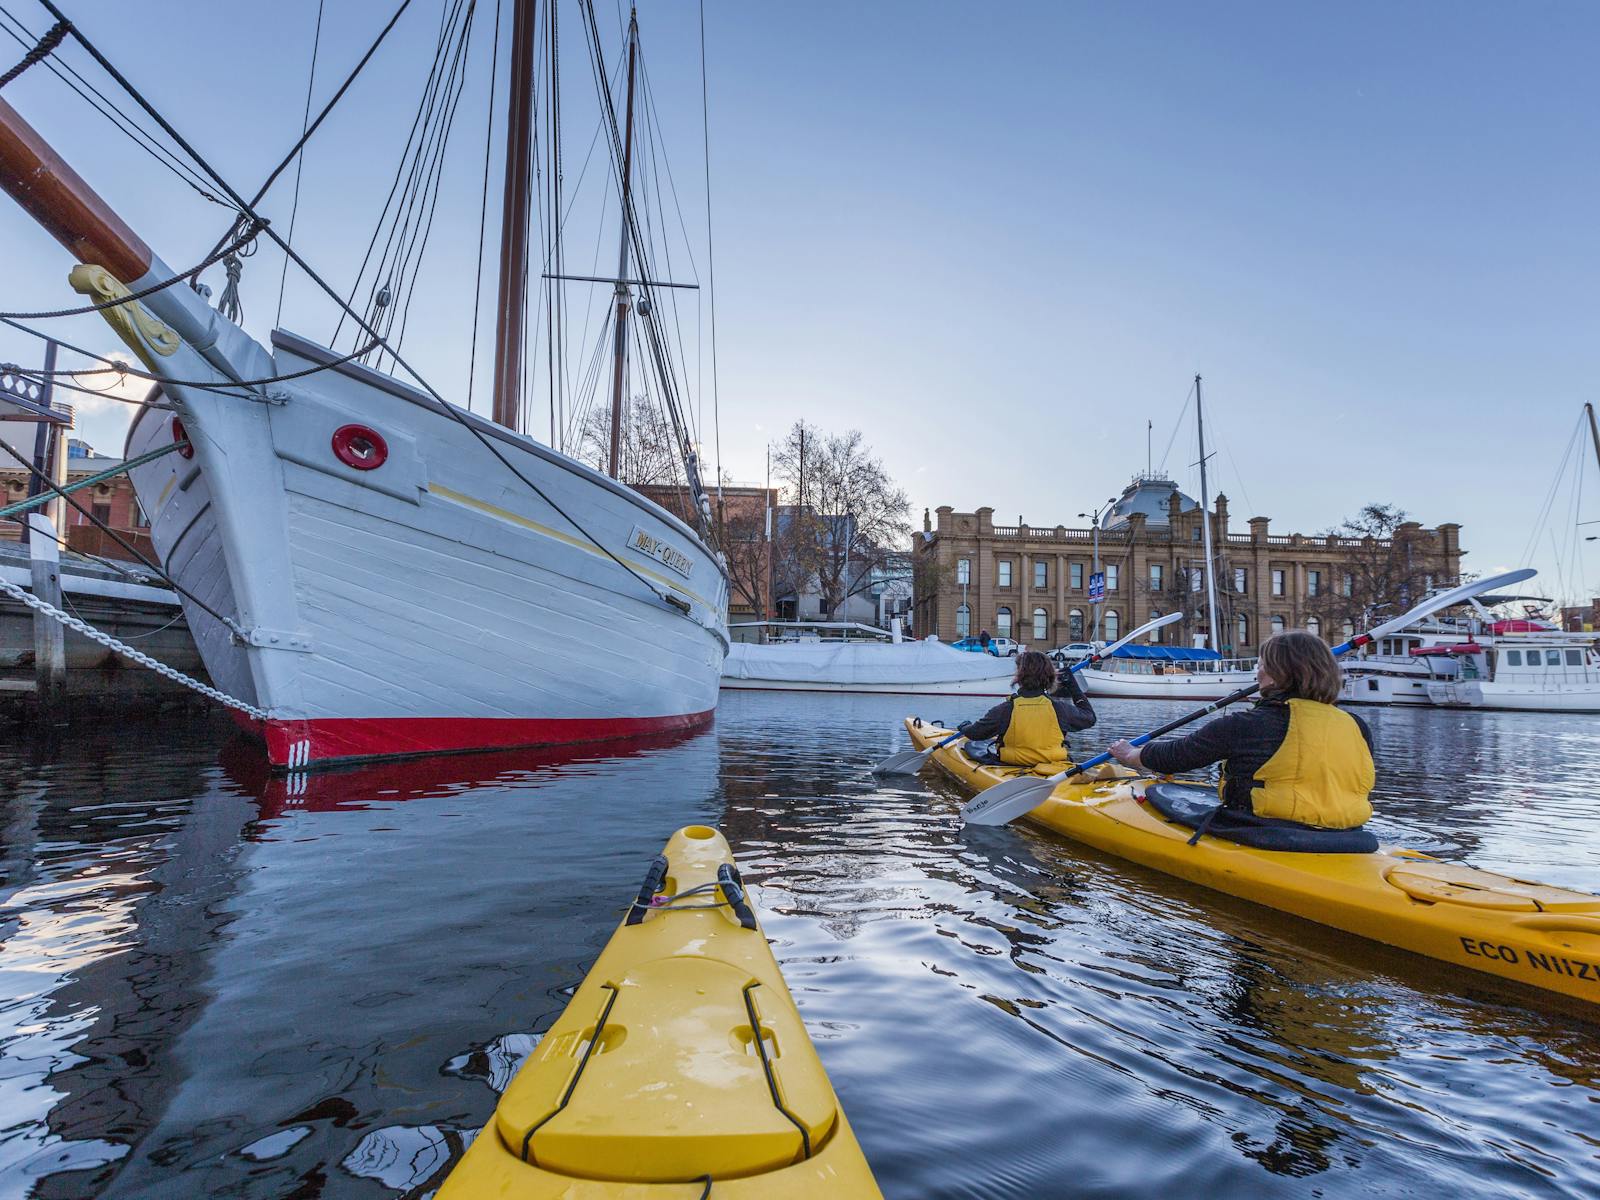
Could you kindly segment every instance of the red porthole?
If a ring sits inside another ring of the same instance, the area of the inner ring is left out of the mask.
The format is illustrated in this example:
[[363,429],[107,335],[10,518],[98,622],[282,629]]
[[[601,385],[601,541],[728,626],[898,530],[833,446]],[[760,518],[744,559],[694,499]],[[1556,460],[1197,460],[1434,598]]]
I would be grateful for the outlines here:
[[[189,441],[186,429],[181,419],[174,417],[171,423],[172,438],[175,443]],[[185,459],[192,459],[195,452],[192,442],[183,446],[176,452]]]
[[386,441],[377,431],[365,426],[352,424],[340,427],[333,435],[331,444],[335,454],[343,463],[357,470],[373,470],[383,465],[387,458],[388,452]]

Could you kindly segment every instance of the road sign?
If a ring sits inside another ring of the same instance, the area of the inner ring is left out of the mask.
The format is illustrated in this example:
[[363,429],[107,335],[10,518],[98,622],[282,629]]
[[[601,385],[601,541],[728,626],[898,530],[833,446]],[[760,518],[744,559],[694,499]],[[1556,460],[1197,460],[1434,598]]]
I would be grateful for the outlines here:
[[1088,598],[1091,603],[1100,603],[1106,599],[1105,572],[1094,572],[1089,575]]

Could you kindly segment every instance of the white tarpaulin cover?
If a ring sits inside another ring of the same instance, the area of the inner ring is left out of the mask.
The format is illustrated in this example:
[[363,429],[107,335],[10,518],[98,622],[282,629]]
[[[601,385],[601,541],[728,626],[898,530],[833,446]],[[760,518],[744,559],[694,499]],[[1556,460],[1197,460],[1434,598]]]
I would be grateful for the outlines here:
[[765,645],[734,642],[723,664],[723,678],[836,685],[902,685],[920,686],[994,679],[996,695],[1009,693],[1015,662],[988,654],[957,650],[931,639],[897,644],[865,642],[808,642]]

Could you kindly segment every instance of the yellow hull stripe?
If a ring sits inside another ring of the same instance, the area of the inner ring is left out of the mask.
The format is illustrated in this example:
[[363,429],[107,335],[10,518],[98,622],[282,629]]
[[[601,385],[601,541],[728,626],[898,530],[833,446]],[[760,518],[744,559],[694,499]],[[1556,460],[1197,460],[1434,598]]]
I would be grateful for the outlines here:
[[[442,485],[430,482],[426,487],[429,493],[538,533],[595,556],[609,560],[611,556],[590,542],[537,522],[532,521],[513,512],[457,492]],[[685,588],[678,582],[640,563],[629,562],[630,568],[660,583],[678,593],[714,611],[715,606],[697,594]]]

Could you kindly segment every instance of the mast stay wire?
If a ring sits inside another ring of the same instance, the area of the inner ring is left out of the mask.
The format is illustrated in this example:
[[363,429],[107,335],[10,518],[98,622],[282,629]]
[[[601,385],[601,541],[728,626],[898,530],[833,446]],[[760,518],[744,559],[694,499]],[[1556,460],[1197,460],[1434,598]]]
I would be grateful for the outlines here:
[[487,217],[487,202],[496,98],[499,40],[502,5],[501,0],[496,0],[494,30],[491,42],[491,72],[488,91],[489,101],[485,132],[484,166],[480,207],[480,222],[474,278],[474,297],[471,333],[469,344],[469,373],[466,396],[466,408],[471,413],[472,407],[479,322],[483,285],[483,263]]
[[[205,186],[203,177],[160,143],[76,70],[61,54],[58,47],[55,52],[42,60],[43,65],[130,140],[207,201],[225,207],[230,207],[227,202]],[[26,48],[38,40],[17,17],[4,7],[0,5],[0,28]]]
[[[429,72],[388,193],[347,299],[341,301],[341,307],[349,311],[354,304],[373,252],[389,218],[391,206],[396,206],[395,221],[399,221],[399,212],[406,205],[432,117],[439,79],[439,72],[446,46],[450,14],[459,11],[463,0],[453,0],[454,8],[441,9],[441,26],[436,42],[434,63]],[[345,318],[341,315],[329,344],[333,348],[339,338]],[[381,260],[380,265],[374,272],[373,295],[374,301],[380,290]],[[406,190],[401,190],[402,178],[406,179]],[[385,257],[388,252],[389,240],[385,240]],[[401,199],[396,207],[397,192]]]
[[1534,551],[1549,519],[1559,489],[1573,455],[1574,448],[1582,438],[1584,415],[1580,410],[1565,452],[1557,467],[1543,502],[1536,514],[1530,535],[1519,561],[1526,563],[1531,562]]
[[1164,451],[1163,458],[1157,469],[1158,473],[1164,475],[1166,470],[1166,464],[1179,433],[1182,429],[1188,406],[1194,395],[1194,384],[1191,382],[1182,407],[1174,425],[1172,434]]
[[[661,601],[693,621],[692,608],[682,597],[663,591],[591,533],[501,452],[462,412],[445,400],[418,370],[396,352],[393,358],[438,406],[440,412],[464,427],[489,453],[579,533]],[[207,161],[84,34],[79,26],[72,25],[72,36],[120,86],[247,216],[260,220],[240,193]],[[281,236],[264,223],[263,230],[330,299],[345,308],[351,317],[381,343],[381,335],[344,303],[342,296]],[[67,19],[52,0],[39,0],[59,21]]]
[[716,474],[718,497],[722,500],[722,463],[720,449],[720,396],[717,347],[716,303],[709,152],[709,115],[704,0],[699,0],[699,26],[702,82],[703,156],[705,176],[708,299],[712,369],[713,428],[715,436]]
[[[302,152],[308,130],[320,45],[320,37],[323,20],[325,0],[318,0],[318,4],[304,108],[301,139],[293,153],[296,163],[295,178],[287,238],[292,243],[296,224],[303,172],[304,156]],[[284,258],[281,269],[279,292],[274,327],[280,326],[286,287],[288,259]]]

